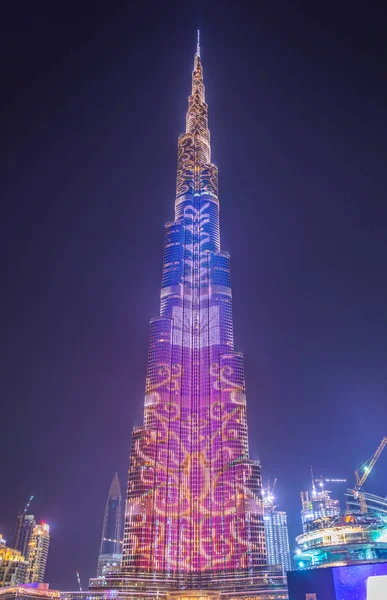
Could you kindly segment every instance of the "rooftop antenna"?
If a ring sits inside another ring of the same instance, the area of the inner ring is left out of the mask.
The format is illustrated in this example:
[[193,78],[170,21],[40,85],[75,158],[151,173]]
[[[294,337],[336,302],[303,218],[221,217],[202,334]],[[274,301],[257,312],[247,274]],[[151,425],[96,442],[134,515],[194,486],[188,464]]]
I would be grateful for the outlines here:
[[197,43],[196,54],[199,58],[200,56],[200,31],[198,28],[197,33]]

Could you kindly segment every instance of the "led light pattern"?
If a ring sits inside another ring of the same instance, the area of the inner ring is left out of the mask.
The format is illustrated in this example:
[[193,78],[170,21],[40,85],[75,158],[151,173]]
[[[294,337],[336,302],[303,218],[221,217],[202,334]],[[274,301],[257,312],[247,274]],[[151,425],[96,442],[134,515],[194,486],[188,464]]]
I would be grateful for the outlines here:
[[220,250],[218,184],[217,167],[211,163],[210,136],[201,62],[198,50],[195,56],[191,95],[189,99],[185,133],[179,136],[175,220],[166,224],[165,235],[160,317],[151,320],[149,352],[143,425],[133,430],[129,475],[123,557],[123,571],[160,574],[171,576],[215,572],[245,571],[252,574],[255,568],[266,563],[260,469],[258,462],[249,460],[243,356],[234,351],[232,316],[232,302],[229,254]]

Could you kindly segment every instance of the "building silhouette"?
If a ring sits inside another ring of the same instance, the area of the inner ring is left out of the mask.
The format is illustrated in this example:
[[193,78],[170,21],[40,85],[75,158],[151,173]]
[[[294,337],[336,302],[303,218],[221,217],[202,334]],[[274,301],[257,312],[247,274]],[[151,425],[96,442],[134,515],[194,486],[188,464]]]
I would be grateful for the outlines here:
[[120,569],[122,556],[123,513],[122,500],[119,477],[116,473],[111,483],[107,500],[105,507],[102,533],[97,570],[97,577],[102,577],[116,572]]
[[26,557],[28,553],[28,548],[32,533],[36,523],[35,516],[23,513],[19,513],[17,518],[17,522],[14,540],[14,548],[19,551],[22,555]]

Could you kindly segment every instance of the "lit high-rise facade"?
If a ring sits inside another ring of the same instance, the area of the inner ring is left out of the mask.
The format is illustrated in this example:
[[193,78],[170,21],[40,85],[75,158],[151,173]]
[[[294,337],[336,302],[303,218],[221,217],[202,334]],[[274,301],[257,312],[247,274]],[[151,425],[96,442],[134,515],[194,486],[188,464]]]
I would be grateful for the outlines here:
[[[272,600],[287,599],[287,591],[281,569],[267,563],[263,514],[262,488],[259,462],[249,457],[243,356],[234,349],[229,254],[220,249],[218,182],[217,168],[211,161],[210,137],[199,42],[192,77],[192,91],[189,97],[185,133],[179,135],[175,219],[166,224],[162,281],[160,316],[151,320],[143,425],[133,429],[128,481],[122,564],[121,572],[89,580],[94,598],[105,598],[108,589],[128,600],[163,600],[168,596],[178,599],[227,600],[239,599]],[[73,600],[86,598],[86,593],[80,592],[65,596]]]
[[28,546],[27,559],[29,565],[27,578],[27,582],[31,583],[36,582],[43,583],[44,579],[50,541],[49,526],[46,522],[42,522],[34,526]]
[[97,576],[102,577],[108,574],[117,572],[121,566],[122,552],[123,509],[120,482],[117,473],[116,473],[111,483],[107,500],[105,507],[102,535],[97,570]]
[[264,506],[264,519],[266,543],[268,563],[274,565],[281,565],[282,571],[284,575],[291,569],[291,563],[287,519],[287,513],[277,509],[273,502],[269,501],[265,501]]
[[[144,579],[168,586],[170,590],[208,588],[224,590],[226,586],[240,594],[243,586],[255,585],[264,568],[268,571],[265,543],[260,465],[249,457],[243,356],[234,350],[230,257],[220,246],[218,182],[218,169],[211,161],[210,135],[200,50],[198,41],[192,78],[192,91],[189,97],[185,132],[178,137],[177,181],[174,220],[166,223],[162,280],[160,316],[151,320],[143,425],[135,428],[132,437],[122,563],[123,574],[131,581]],[[247,595],[256,595],[251,588]]]
[[129,473],[128,496],[123,556],[123,565],[126,571],[188,575],[234,571],[250,571],[266,562],[260,470],[259,463],[249,459],[243,355],[234,351],[229,253],[220,250],[218,181],[217,167],[211,162],[210,136],[199,46],[195,55],[191,94],[189,98],[185,133],[179,136],[175,219],[166,224],[160,317],[151,320],[150,341],[143,426],[134,429]]

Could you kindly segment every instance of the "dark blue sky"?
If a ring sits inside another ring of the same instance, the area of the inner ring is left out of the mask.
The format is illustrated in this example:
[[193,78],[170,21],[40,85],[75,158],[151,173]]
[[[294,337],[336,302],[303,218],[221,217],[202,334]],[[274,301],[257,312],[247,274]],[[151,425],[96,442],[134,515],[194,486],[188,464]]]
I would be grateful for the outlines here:
[[[1,232],[0,360],[1,436],[0,531],[11,542],[16,515],[32,492],[36,497],[32,511],[53,526],[46,578],[54,588],[75,588],[77,568],[84,583],[95,572],[105,502],[113,472],[118,471],[125,489],[131,427],[141,422],[150,317],[158,315],[164,222],[173,217],[177,135],[183,130],[197,29],[200,25],[214,162],[220,167],[221,247],[231,253],[236,349],[245,353],[251,455],[261,460],[264,477],[278,477],[277,493],[281,507],[289,512],[291,544],[299,530],[299,491],[309,484],[309,464],[326,476],[353,478],[353,470],[369,457],[387,431],[387,214],[386,29],[383,9],[350,2],[142,2],[41,2],[22,2],[1,6],[2,152],[0,189],[2,201]],[[381,458],[369,480],[368,491],[387,494],[387,454]]]

